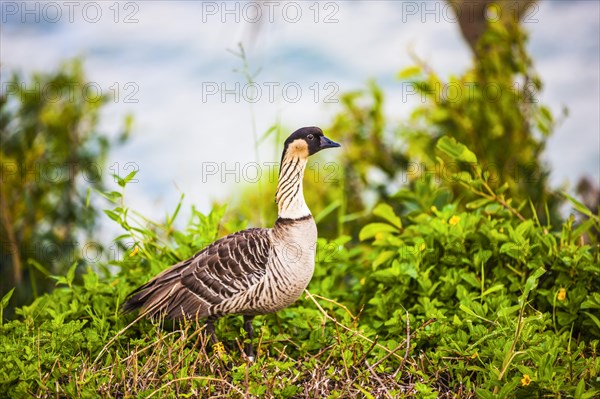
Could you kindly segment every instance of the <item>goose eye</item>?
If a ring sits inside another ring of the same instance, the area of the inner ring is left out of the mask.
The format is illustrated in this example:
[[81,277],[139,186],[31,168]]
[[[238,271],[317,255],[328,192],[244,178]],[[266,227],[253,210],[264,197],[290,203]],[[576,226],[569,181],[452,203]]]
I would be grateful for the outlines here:
[[307,134],[307,139],[311,140],[315,139],[314,138],[313,134],[309,134],[308,136]]

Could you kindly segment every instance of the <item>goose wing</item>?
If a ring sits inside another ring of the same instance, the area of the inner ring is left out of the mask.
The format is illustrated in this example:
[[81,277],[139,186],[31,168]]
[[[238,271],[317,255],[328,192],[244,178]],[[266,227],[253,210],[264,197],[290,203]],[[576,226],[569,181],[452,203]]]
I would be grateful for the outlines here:
[[151,317],[163,315],[171,319],[210,317],[212,307],[233,296],[248,289],[259,281],[266,272],[266,267],[272,252],[271,240],[268,229],[248,229],[222,238],[207,247],[191,258],[175,265],[158,275],[149,282],[131,293],[123,307],[124,313],[141,307]]

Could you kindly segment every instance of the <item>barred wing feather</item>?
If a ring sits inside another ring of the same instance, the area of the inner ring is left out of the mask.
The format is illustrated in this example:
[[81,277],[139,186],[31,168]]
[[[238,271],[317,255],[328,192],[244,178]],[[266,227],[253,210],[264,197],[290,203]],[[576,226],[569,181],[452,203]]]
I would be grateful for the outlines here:
[[266,272],[266,266],[271,256],[272,248],[269,229],[252,228],[222,238],[207,247],[191,258],[172,266],[132,293],[123,307],[125,313],[141,307],[151,317],[162,315],[172,319],[211,317],[213,307],[257,284]]

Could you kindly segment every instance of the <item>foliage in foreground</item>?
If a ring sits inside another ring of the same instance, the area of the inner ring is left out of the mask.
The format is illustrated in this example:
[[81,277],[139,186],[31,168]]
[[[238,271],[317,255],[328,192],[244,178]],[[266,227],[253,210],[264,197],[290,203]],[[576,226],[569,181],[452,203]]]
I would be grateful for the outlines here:
[[[398,217],[389,204],[381,204],[373,211],[386,222],[369,224],[361,232],[361,239],[373,239],[374,250],[369,254],[374,270],[367,278],[365,291],[373,293],[363,317],[382,336],[398,337],[404,331],[407,320],[417,325],[432,319],[438,320],[420,336],[412,350],[425,352],[430,362],[428,376],[434,371],[447,370],[453,386],[461,384],[483,398],[543,395],[589,397],[600,392],[598,345],[600,322],[597,316],[600,305],[600,276],[597,241],[586,246],[582,235],[599,229],[598,217],[574,200],[574,205],[591,219],[576,228],[571,217],[561,226],[542,225],[537,217],[526,219],[503,194],[505,189],[493,190],[481,169],[474,153],[452,139],[441,137],[436,148],[451,162],[464,163],[465,169],[452,175],[453,180],[480,198],[466,204],[466,210],[460,210],[458,202],[446,203],[447,193],[426,179],[417,183],[414,190],[400,190],[393,204],[402,210],[403,218]],[[588,386],[587,396],[582,394]]]
[[[174,231],[173,222],[179,208],[162,225],[147,220],[124,205],[123,191],[106,194],[116,207],[106,213],[125,229],[123,259],[112,263],[120,269],[113,277],[106,269],[103,277],[90,267],[79,278],[74,266],[65,277],[57,277],[59,288],[17,311],[18,318],[0,326],[0,397],[62,396],[73,397],[205,397],[210,395],[272,397],[476,397],[491,398],[544,396],[590,398],[600,393],[600,357],[598,353],[600,295],[597,245],[583,244],[583,234],[599,227],[597,216],[575,202],[576,207],[589,216],[589,221],[576,228],[570,219],[558,230],[523,217],[500,193],[487,191],[485,177],[476,170],[458,172],[456,178],[469,188],[487,195],[458,211],[458,201],[449,201],[443,188],[424,181],[413,191],[400,191],[391,203],[377,205],[373,214],[384,221],[365,226],[360,234],[365,244],[346,249],[347,238],[318,242],[317,269],[308,294],[293,306],[278,313],[256,319],[258,360],[247,364],[240,350],[241,319],[230,317],[219,321],[216,331],[230,349],[226,352],[209,348],[201,324],[160,325],[121,316],[117,310],[128,292],[177,260],[186,258],[221,234],[244,227],[237,224],[221,224],[224,208],[216,207],[208,216],[195,211],[186,232]],[[447,138],[437,143],[441,153],[459,162],[474,156],[467,148]],[[124,187],[133,174],[118,182]]]

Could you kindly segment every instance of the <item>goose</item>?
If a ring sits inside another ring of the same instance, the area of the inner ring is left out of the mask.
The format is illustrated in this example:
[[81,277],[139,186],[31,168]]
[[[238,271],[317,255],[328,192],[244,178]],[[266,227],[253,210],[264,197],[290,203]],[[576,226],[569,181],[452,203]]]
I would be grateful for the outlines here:
[[206,329],[214,346],[219,342],[215,334],[214,323],[220,317],[232,314],[242,315],[248,339],[243,351],[251,362],[256,358],[252,344],[253,333],[252,322],[255,316],[276,312],[290,305],[298,299],[311,280],[314,271],[317,234],[317,227],[304,198],[302,181],[308,158],[321,150],[341,146],[326,137],[319,127],[303,127],[292,133],[285,141],[281,159],[279,176],[275,199],[278,209],[278,217],[272,228],[250,228],[224,237],[211,244],[192,257],[172,266],[156,276],[147,283],[130,293],[122,308],[124,314],[140,308],[143,317],[164,317],[172,320],[197,319],[206,319]]

